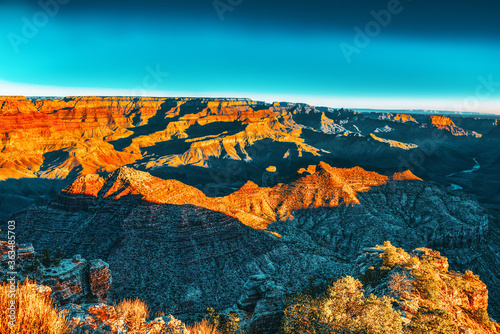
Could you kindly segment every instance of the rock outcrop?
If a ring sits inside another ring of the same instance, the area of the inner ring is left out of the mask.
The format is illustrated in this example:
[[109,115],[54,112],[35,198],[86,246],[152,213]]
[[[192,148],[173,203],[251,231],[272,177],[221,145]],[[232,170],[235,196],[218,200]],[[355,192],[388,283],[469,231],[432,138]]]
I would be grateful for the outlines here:
[[271,187],[276,186],[279,182],[279,174],[276,167],[274,166],[269,166],[263,174],[262,179],[262,186],[265,187]]
[[481,139],[482,135],[474,131],[466,130],[456,126],[452,119],[446,116],[442,116],[432,115],[430,117],[432,126],[444,130],[451,132],[455,136],[469,136]]
[[389,144],[392,147],[400,148],[401,149],[408,150],[413,149],[418,147],[418,145],[410,143],[404,143],[392,140],[386,139],[385,139],[375,136],[373,133],[369,135],[375,140],[380,142]]
[[434,318],[434,323],[447,322],[460,333],[499,333],[500,325],[489,318],[487,310],[488,306],[488,290],[485,284],[468,269],[463,273],[457,272],[450,269],[447,258],[442,256],[438,252],[428,248],[417,248],[410,254],[406,253],[403,249],[394,247],[388,242],[382,246],[363,249],[361,254],[356,261],[357,267],[356,272],[363,282],[367,294],[373,293],[379,296],[387,296],[392,298],[393,305],[400,311],[406,325],[415,328],[425,328],[426,318]]
[[[27,278],[35,279],[45,294],[49,295],[54,298],[58,305],[65,305],[71,303],[79,303],[93,301],[106,302],[108,291],[111,285],[112,279],[108,264],[100,259],[89,261],[85,260],[80,255],[76,255],[71,259],[63,259],[44,267],[38,258],[17,258],[15,275],[17,279],[22,282]],[[2,258],[0,273],[0,280],[6,280],[12,271],[8,267],[8,258]]]
[[245,311],[247,315],[247,319],[243,319],[243,322],[246,322],[244,328],[250,328],[265,333],[273,333],[279,327],[286,301],[285,289],[281,286],[277,285],[271,277],[262,274],[251,276],[243,286],[244,292],[239,299],[237,305],[240,309]]
[[352,133],[352,132],[346,129],[342,126],[340,124],[336,124],[334,120],[330,119],[326,116],[324,112],[323,112],[321,116],[321,131],[327,134],[332,134],[336,135],[340,134],[345,135]]
[[109,269],[109,265],[103,261],[99,259],[90,261],[89,268],[89,279],[90,291],[91,295],[96,296],[100,302],[105,302],[107,298],[107,294],[112,282],[111,274]]
[[107,298],[107,294],[111,284],[112,279],[108,264],[101,260],[93,260],[89,262],[77,256],[72,259],[68,259],[62,260],[58,266],[46,268],[42,271],[42,278],[39,280],[40,284],[48,286],[52,289],[52,295],[60,305],[64,305],[68,303],[74,303],[83,302],[87,300],[95,299],[101,302],[105,302]]

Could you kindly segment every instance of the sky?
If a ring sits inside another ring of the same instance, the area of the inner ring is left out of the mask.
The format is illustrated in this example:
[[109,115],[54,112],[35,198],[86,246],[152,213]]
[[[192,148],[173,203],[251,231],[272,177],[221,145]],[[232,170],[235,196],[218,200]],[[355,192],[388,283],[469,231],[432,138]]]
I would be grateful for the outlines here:
[[0,95],[54,96],[95,95],[245,97],[259,100],[301,102],[317,105],[352,108],[448,110],[500,113],[500,2],[495,0],[461,1],[397,0],[288,1],[240,0],[172,0],[161,1],[93,0],[0,0]]

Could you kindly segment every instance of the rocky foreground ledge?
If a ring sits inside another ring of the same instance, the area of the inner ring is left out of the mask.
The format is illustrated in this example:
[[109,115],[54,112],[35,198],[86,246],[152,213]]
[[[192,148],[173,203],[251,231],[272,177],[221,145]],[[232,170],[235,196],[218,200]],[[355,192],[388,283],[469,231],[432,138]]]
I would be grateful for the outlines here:
[[[397,312],[397,325],[407,333],[421,333],[447,329],[451,333],[482,334],[499,333],[500,325],[488,316],[488,289],[478,276],[468,270],[463,273],[451,270],[446,257],[441,256],[439,252],[426,248],[419,248],[409,253],[386,242],[381,246],[363,248],[356,259],[353,275],[358,281],[366,298],[380,298]],[[167,333],[176,334],[196,334],[191,327],[173,316],[158,315],[133,321],[133,330],[129,316],[124,317],[119,305],[107,303],[106,296],[111,283],[111,274],[106,263],[100,260],[88,262],[78,256],[34,269],[31,260],[41,259],[36,257],[21,259],[18,270],[29,277],[39,277],[35,293],[52,297],[68,321],[71,334],[109,334],[130,333],[153,334]],[[291,322],[310,330],[322,328],[334,329],[337,321],[355,321],[340,312],[335,318],[317,318],[314,304],[307,301],[315,300],[333,308],[339,300],[328,300],[332,292],[327,292],[332,280],[327,283],[310,281],[309,287],[298,293],[287,292],[271,275],[251,275],[243,286],[244,292],[235,304],[228,304],[221,314],[231,314],[237,326],[224,330],[220,329],[218,333],[257,332],[263,333],[277,333],[280,327],[284,333],[292,333],[289,326]],[[371,317],[384,316],[373,314],[358,321],[355,326],[360,326],[360,322],[367,321],[374,331],[384,324]],[[301,318],[305,309],[308,316],[318,319],[318,323]],[[297,299],[304,303],[298,310],[294,304]],[[300,311],[290,313],[290,307]]]

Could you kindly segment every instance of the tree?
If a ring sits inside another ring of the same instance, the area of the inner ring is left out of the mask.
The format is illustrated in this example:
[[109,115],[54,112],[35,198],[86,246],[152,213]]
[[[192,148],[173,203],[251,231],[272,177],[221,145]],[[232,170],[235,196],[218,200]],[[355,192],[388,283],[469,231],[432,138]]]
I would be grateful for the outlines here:
[[402,322],[398,312],[393,309],[391,303],[386,299],[381,299],[372,294],[365,299],[363,287],[360,281],[348,276],[339,279],[326,289],[324,294],[315,298],[304,293],[298,294],[290,300],[284,312],[285,316],[282,322],[281,333],[352,333],[367,334],[402,333]]

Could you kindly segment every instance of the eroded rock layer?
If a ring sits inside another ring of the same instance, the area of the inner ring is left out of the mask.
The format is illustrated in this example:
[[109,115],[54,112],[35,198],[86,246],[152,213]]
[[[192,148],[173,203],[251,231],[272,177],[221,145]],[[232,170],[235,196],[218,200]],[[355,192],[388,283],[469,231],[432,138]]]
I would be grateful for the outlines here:
[[[347,169],[334,168],[325,163],[320,163],[311,175],[304,176],[291,184],[279,184],[272,187],[261,187],[250,181],[241,188],[228,196],[215,198],[205,196],[203,192],[176,180],[165,180],[154,177],[149,174],[126,167],[122,167],[113,173],[106,179],[102,178],[97,175],[87,175],[78,179],[61,193],[61,203],[68,209],[73,209],[73,202],[80,206],[90,199],[85,196],[92,196],[105,198],[110,197],[116,200],[128,195],[136,195],[149,202],[164,204],[173,204],[178,205],[189,204],[224,213],[229,216],[236,218],[246,225],[258,229],[264,229],[272,222],[293,218],[292,212],[302,209],[322,207],[334,207],[343,204],[359,204],[358,193],[368,191],[371,187],[386,184],[389,178],[374,172],[368,172],[358,167]],[[421,180],[408,171],[401,173],[397,173],[393,176],[393,180]],[[69,202],[65,200],[69,194]]]
[[[318,108],[302,104],[280,103],[269,104],[243,99],[138,98],[128,97],[70,97],[62,99],[46,99],[18,97],[0,97],[0,180],[25,177],[64,178],[71,174],[84,175],[99,172],[111,172],[124,165],[128,165],[145,170],[168,166],[172,167],[187,166],[211,167],[212,159],[229,159],[248,162],[259,158],[261,150],[255,144],[267,139],[285,148],[281,156],[288,150],[292,157],[320,157],[331,156],[342,157],[346,152],[337,152],[336,145],[330,145],[321,140],[321,136],[346,137],[350,141],[365,137],[369,138],[374,131],[387,125],[400,123],[423,132],[427,123],[454,136],[480,138],[482,134],[460,128],[448,117],[431,115],[429,119],[418,121],[410,115],[396,114],[384,114],[375,120],[355,112],[342,109]],[[374,137],[386,148],[416,148],[422,140],[418,134],[410,144],[391,138]],[[404,136],[406,132],[401,133],[399,127],[395,131]]]

